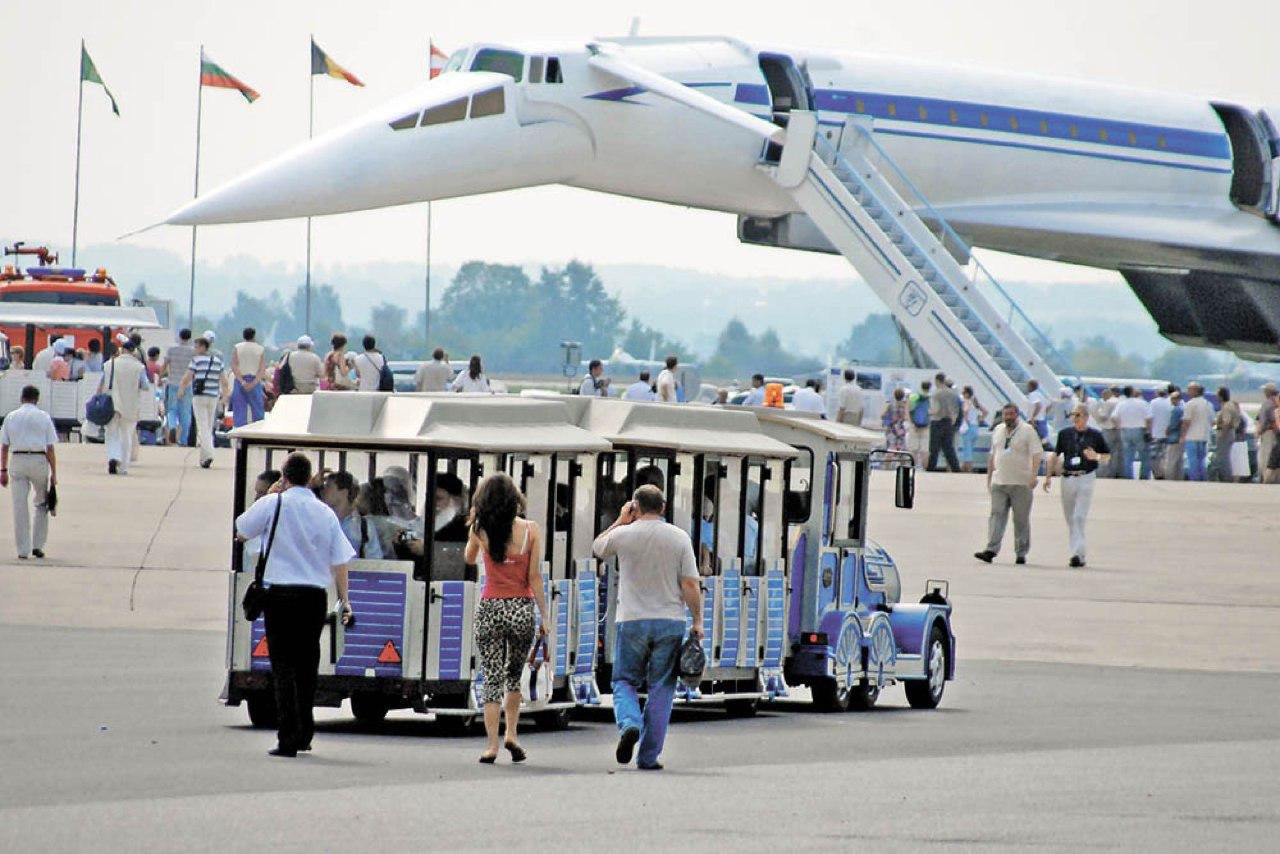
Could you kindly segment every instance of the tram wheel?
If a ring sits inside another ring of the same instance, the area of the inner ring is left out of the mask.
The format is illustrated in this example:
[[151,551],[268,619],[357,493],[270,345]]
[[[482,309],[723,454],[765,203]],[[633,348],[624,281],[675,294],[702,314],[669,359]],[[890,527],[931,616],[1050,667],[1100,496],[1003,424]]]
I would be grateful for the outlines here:
[[848,691],[848,709],[855,711],[864,711],[872,709],[879,698],[880,688],[869,684],[866,680],[861,680],[858,685],[850,687]]
[[759,709],[759,698],[750,698],[748,699],[740,699],[726,700],[724,704],[725,710],[729,717],[738,718],[743,718],[754,717],[757,713]]
[[389,710],[389,705],[385,697],[372,693],[361,692],[353,694],[350,699],[352,714],[359,723],[370,726],[381,723],[385,718]]
[[843,712],[849,709],[851,691],[842,691],[834,678],[826,677],[814,681],[811,685],[811,691],[814,705],[819,711],[828,712]]
[[541,729],[551,731],[559,731],[567,729],[571,724],[573,708],[569,707],[538,712],[533,716],[536,723]]
[[927,648],[926,679],[904,681],[906,696],[910,706],[916,709],[934,709],[939,705],[944,693],[950,653],[944,630],[939,624],[935,623],[930,633]]
[[270,689],[254,691],[246,696],[249,719],[254,728],[275,728],[278,724],[277,710],[274,693]]

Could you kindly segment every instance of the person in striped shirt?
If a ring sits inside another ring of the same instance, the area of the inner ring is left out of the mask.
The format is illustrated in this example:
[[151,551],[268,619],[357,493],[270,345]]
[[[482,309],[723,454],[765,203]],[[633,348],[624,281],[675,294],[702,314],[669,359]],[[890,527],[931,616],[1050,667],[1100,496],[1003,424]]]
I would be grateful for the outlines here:
[[200,451],[200,466],[207,469],[212,465],[214,444],[214,418],[218,404],[225,396],[227,383],[222,358],[217,352],[211,352],[208,338],[200,337],[193,342],[195,353],[182,379],[179,394],[185,395],[189,387],[192,391],[192,405],[197,431],[197,441]]

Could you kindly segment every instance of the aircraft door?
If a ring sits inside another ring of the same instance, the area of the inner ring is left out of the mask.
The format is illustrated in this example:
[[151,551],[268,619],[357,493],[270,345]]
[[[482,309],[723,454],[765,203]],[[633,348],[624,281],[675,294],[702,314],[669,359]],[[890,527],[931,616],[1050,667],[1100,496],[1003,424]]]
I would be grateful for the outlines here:
[[1258,116],[1266,130],[1269,144],[1269,152],[1272,166],[1271,171],[1270,196],[1266,212],[1269,218],[1274,222],[1280,223],[1280,108],[1271,108],[1259,112]]
[[770,53],[760,53],[759,58],[760,68],[765,77],[775,123],[785,126],[785,114],[793,110],[813,110],[812,84],[806,71],[801,67],[789,55]]

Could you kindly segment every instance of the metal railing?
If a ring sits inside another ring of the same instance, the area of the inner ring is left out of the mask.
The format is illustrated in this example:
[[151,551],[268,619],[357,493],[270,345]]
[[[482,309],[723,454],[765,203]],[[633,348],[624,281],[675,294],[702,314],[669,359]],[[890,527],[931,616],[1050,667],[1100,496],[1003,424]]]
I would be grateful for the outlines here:
[[[1053,343],[1049,336],[1037,326],[1008,292],[973,253],[973,249],[948,222],[875,138],[872,130],[862,125],[847,124],[862,135],[878,157],[900,181],[902,186],[909,191],[910,197],[904,200],[917,212],[925,211],[947,238],[963,249],[969,259],[971,285],[999,310],[1004,306],[1005,323],[1023,337],[1040,355],[1050,369],[1073,377],[1081,385],[1080,374],[1073,368],[1069,360]],[[838,158],[839,153],[831,143],[819,136],[818,141],[830,147]]]

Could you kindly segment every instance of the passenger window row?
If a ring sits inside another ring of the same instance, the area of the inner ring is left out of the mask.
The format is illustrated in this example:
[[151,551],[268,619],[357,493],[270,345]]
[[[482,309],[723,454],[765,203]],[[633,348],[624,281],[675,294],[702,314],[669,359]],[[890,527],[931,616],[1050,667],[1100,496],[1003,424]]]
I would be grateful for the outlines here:
[[470,105],[469,117],[473,119],[502,114],[505,109],[505,95],[502,87],[496,87],[468,97],[461,97],[427,109],[421,112],[412,113],[389,123],[393,130],[403,130],[465,120],[468,116],[468,105]]

